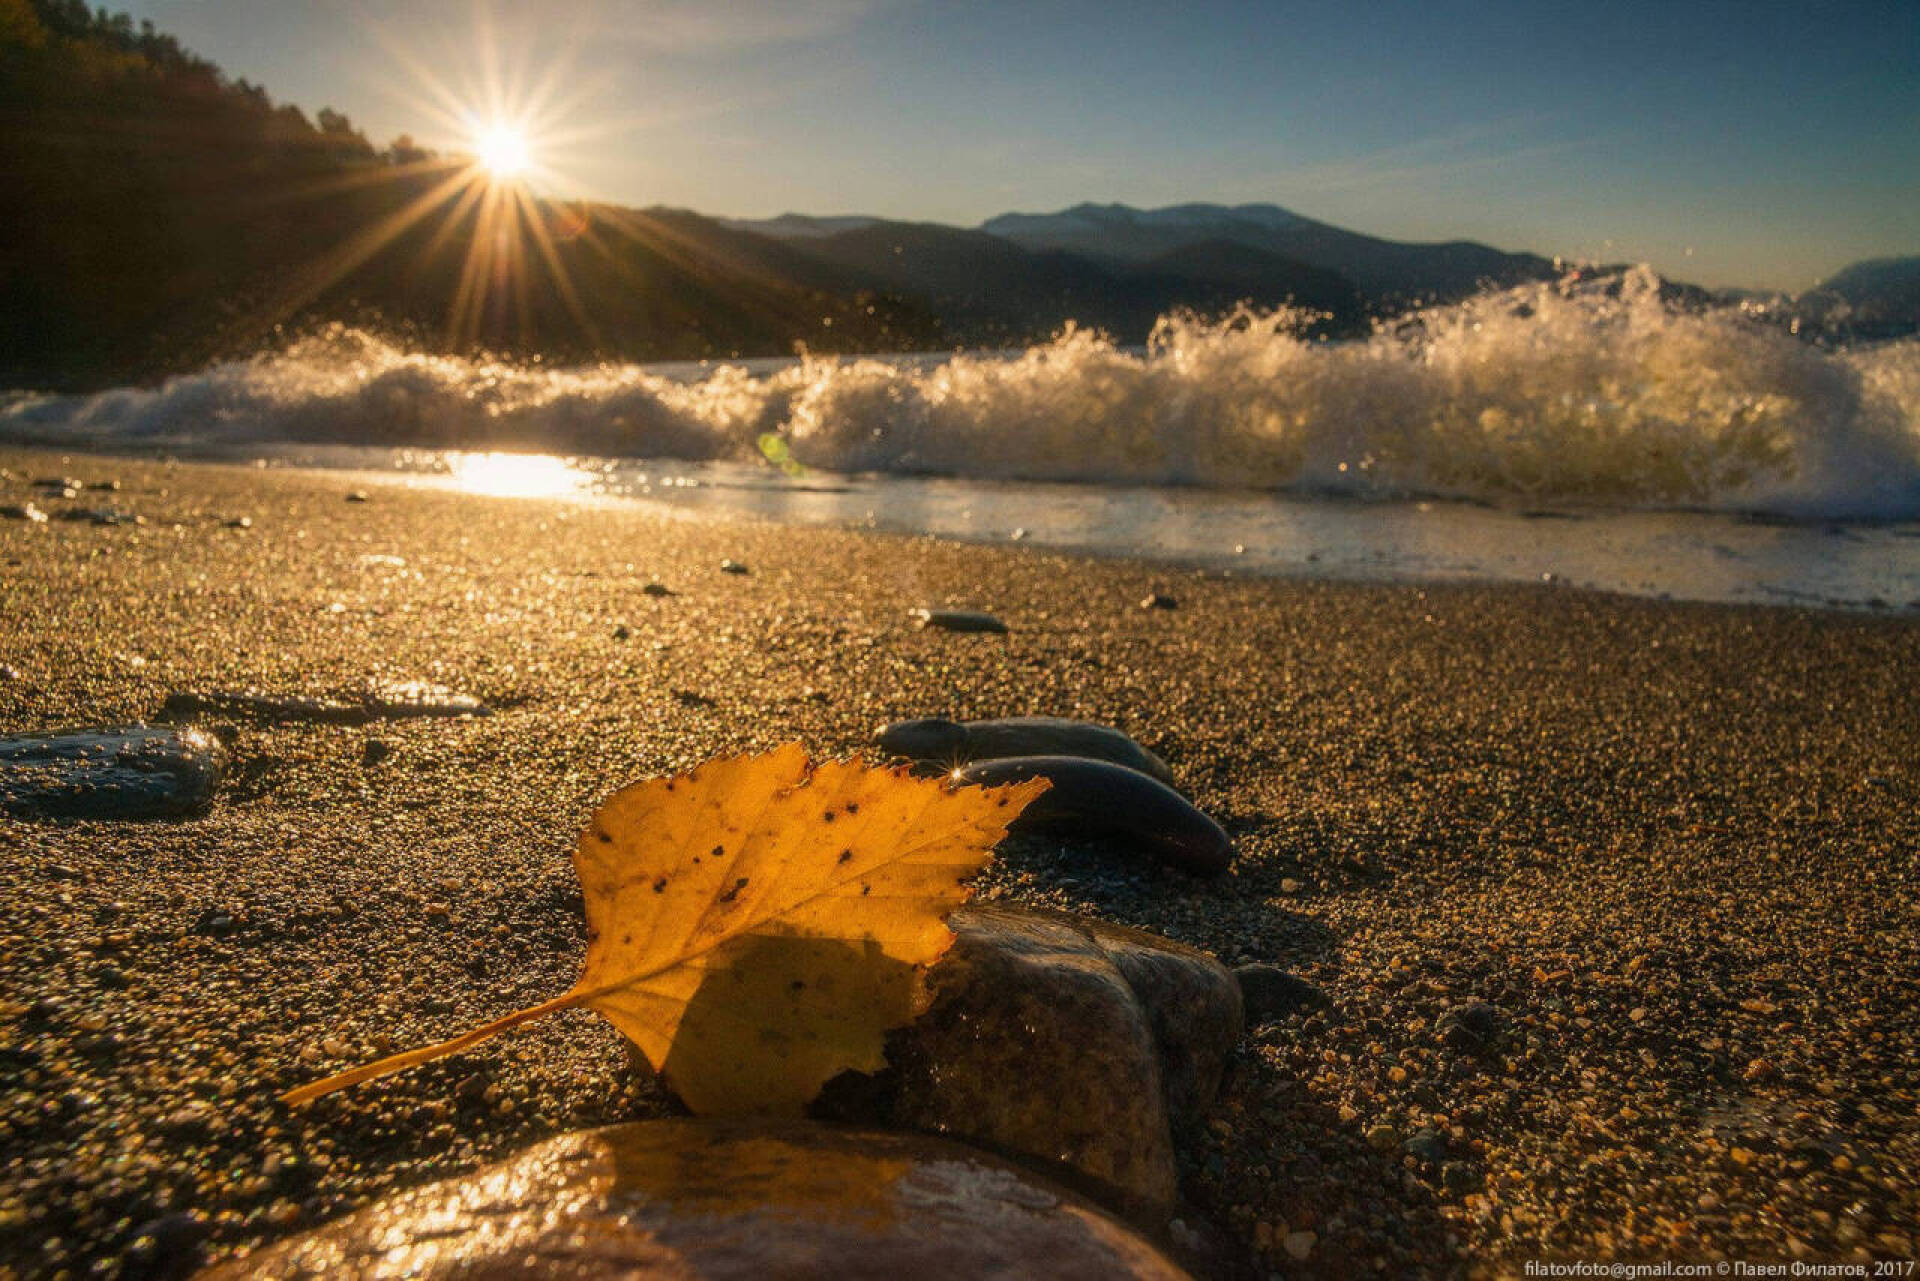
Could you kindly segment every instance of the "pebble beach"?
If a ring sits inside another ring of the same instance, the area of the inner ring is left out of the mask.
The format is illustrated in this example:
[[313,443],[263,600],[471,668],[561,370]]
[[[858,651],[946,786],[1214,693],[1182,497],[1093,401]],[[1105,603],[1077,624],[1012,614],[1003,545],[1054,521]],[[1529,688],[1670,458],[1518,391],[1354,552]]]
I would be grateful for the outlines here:
[[[1179,1143],[1175,1238],[1204,1238],[1221,1275],[1522,1275],[1531,1261],[1911,1262],[1920,1230],[1920,619],[1784,608],[1680,604],[1547,587],[1413,586],[1254,578],[887,535],[706,518],[623,502],[492,498],[354,474],[1,451],[0,583],[0,736],[155,721],[173,699],[229,758],[210,803],[187,818],[0,820],[0,1276],[177,1276],[575,1129],[680,1111],[596,1016],[570,1011],[446,1061],[292,1110],[278,1093],[379,1054],[439,1040],[567,989],[586,945],[572,846],[597,803],[623,783],[797,740],[821,758],[853,754],[893,720],[1051,715],[1113,724],[1156,753],[1238,848],[1230,870],[1211,880],[1067,839],[1010,841],[977,895],[1098,917],[1295,976],[1304,999],[1247,1032],[1207,1122]],[[242,689],[365,711],[371,692],[399,687],[472,700],[488,715],[277,716],[180,698]],[[920,626],[913,610],[984,610],[1007,631],[958,633]],[[45,498],[44,478],[76,480],[73,498]]]

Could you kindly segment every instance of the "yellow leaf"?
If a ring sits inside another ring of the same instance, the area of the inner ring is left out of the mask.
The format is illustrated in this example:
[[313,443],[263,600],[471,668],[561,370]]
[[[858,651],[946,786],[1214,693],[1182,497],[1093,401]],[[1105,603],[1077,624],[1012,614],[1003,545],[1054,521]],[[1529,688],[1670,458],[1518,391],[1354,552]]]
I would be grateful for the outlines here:
[[592,819],[574,854],[590,931],[584,973],[571,992],[438,1045],[411,1051],[290,1091],[283,1099],[295,1103],[456,1052],[556,1010],[584,1005],[599,1012],[635,1043],[697,1113],[796,1112],[838,1071],[881,1068],[885,1030],[910,1022],[925,1005],[921,975],[953,942],[944,918],[967,896],[966,880],[983,864],[1011,821],[1048,786],[1043,778],[1003,788],[960,787],[854,761],[811,765],[795,743],[763,755],[709,762],[686,775],[634,784],[611,797]]

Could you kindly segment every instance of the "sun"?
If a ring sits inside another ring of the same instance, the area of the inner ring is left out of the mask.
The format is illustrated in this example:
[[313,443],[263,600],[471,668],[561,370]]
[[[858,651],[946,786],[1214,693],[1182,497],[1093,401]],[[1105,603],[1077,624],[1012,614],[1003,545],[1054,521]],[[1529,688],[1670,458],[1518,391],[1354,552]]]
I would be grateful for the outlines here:
[[474,140],[474,153],[479,164],[495,179],[509,179],[521,176],[530,168],[532,160],[528,138],[521,130],[505,126],[496,126],[479,133]]

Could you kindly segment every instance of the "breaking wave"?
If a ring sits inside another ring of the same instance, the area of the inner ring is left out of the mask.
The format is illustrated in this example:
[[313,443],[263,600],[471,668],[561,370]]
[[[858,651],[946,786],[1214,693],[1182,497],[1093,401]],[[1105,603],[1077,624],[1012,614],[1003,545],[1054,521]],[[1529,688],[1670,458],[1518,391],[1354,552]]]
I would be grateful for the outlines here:
[[159,387],[73,397],[13,395],[0,399],[0,433],[13,439],[101,445],[284,441],[502,449],[695,459],[773,454],[830,471],[922,472],[1005,479],[1248,487],[1372,497],[1443,496],[1512,504],[1697,507],[1831,518],[1909,519],[1920,516],[1920,338],[1838,353],[1812,346],[1732,310],[1694,312],[1663,303],[1654,274],[1642,269],[1605,283],[1531,285],[1416,314],[1354,342],[1310,340],[1298,313],[1244,311],[1220,320],[1166,317],[1143,352],[1076,329],[1021,352],[930,359],[808,358],[758,372],[728,364],[683,375],[632,364],[569,368],[419,354],[362,330],[336,326],[278,352],[176,378]]

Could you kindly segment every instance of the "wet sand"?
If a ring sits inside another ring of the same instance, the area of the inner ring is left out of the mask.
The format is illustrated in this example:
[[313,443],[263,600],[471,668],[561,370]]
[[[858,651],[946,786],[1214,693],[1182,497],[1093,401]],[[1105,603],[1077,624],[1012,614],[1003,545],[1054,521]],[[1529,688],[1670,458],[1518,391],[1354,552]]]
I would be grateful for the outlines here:
[[[585,944],[569,849],[594,803],[622,782],[797,738],[823,755],[851,752],[882,722],[914,716],[1067,715],[1118,723],[1159,754],[1240,843],[1236,870],[1214,882],[1034,841],[1008,851],[984,893],[1109,917],[1209,948],[1230,964],[1269,960],[1318,983],[1332,1006],[1251,1033],[1209,1127],[1180,1148],[1188,1219],[1211,1221],[1268,1269],[1335,1276],[1362,1270],[1519,1273],[1528,1260],[1912,1259],[1919,1217],[1920,621],[1779,609],[1677,605],[1544,588],[1412,587],[1244,580],[1002,549],[419,490],[337,475],[5,452],[0,503],[119,508],[146,524],[0,522],[0,733],[153,718],[171,692],[228,689],[348,696],[381,679],[428,680],[487,700],[494,716],[339,725],[224,717],[234,763],[211,811],[186,821],[0,824],[0,1272],[86,1275],[222,1254],[315,1225],[387,1191],[469,1169],[559,1131],[669,1110],[594,1016],[571,1012],[447,1062],[290,1112],[277,1092],[381,1050],[435,1040],[568,987]],[[1006,637],[919,631],[907,611],[930,604],[992,610],[1012,628]],[[49,502],[26,483],[47,474],[122,485]],[[1177,610],[1140,608],[1152,589],[1177,597]]]

